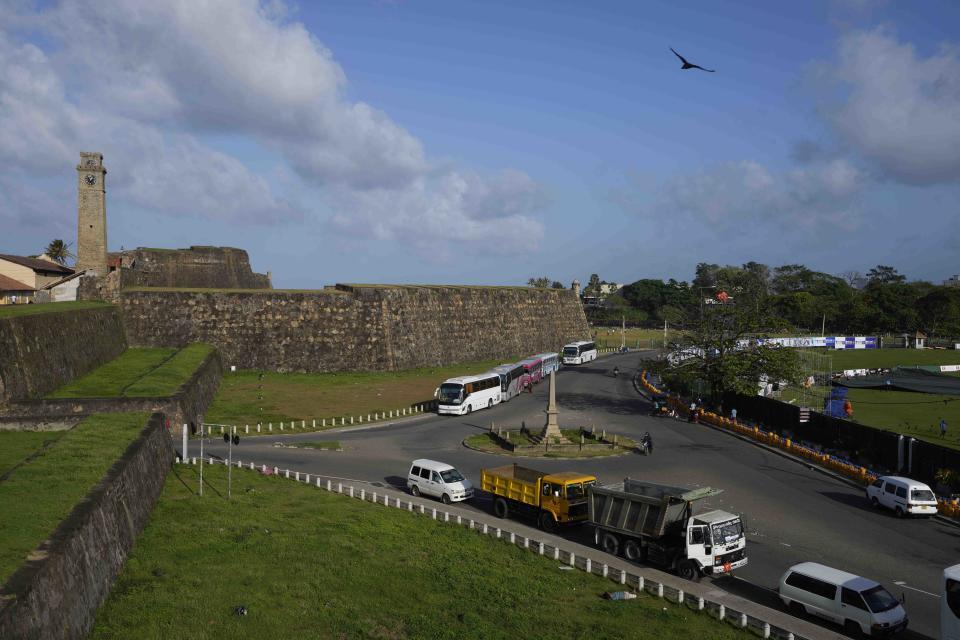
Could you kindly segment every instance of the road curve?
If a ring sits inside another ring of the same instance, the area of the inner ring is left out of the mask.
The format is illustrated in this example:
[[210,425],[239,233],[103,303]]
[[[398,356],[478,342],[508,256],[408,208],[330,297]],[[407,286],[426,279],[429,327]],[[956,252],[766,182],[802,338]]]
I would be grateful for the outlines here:
[[[745,519],[750,563],[734,576],[714,580],[716,586],[775,608],[783,609],[773,591],[785,568],[802,561],[816,561],[878,580],[897,596],[904,595],[911,628],[903,637],[939,637],[939,580],[943,568],[960,560],[960,528],[932,520],[898,520],[888,513],[872,510],[859,489],[796,462],[707,426],[648,416],[650,406],[635,392],[628,376],[638,366],[642,353],[607,357],[586,365],[565,368],[556,378],[561,427],[591,426],[636,438],[646,430],[652,434],[655,446],[654,456],[631,455],[583,460],[535,459],[526,463],[544,470],[577,470],[595,474],[602,483],[619,481],[628,476],[669,484],[719,487],[725,492],[701,506],[740,513]],[[333,477],[402,486],[411,459],[426,457],[448,462],[478,483],[481,468],[515,460],[471,450],[461,445],[463,438],[489,428],[492,421],[507,428],[538,427],[544,424],[547,384],[540,384],[533,394],[524,394],[494,408],[459,417],[427,415],[385,425],[303,434],[244,438],[234,455],[244,460]],[[278,448],[273,443],[331,439],[340,440],[344,452]],[[225,455],[223,442],[211,438],[206,446],[211,455]],[[585,528],[568,532],[570,540],[588,542]],[[466,508],[484,510],[489,506],[482,497]],[[617,379],[610,372],[616,364],[623,371]],[[190,454],[197,455],[197,444],[193,442]]]

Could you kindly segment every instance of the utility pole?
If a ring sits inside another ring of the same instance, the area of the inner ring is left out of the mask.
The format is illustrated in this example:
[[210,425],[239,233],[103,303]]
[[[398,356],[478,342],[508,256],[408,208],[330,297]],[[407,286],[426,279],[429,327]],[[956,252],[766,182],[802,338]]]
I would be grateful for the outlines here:
[[200,470],[199,475],[200,479],[199,494],[202,498],[203,494],[203,467],[204,433],[204,424],[201,420],[200,425]]
[[822,322],[821,337],[825,337],[825,314],[823,314],[822,318]]
[[663,347],[666,349],[667,345],[668,325],[667,320],[664,320],[663,341]]
[[625,315],[626,314],[622,315],[622,334],[621,347],[621,351],[624,351],[626,347],[625,344]]

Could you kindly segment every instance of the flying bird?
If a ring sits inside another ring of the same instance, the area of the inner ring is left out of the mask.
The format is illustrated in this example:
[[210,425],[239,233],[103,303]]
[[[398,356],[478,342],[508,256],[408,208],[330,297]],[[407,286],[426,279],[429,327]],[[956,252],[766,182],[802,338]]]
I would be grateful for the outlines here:
[[670,50],[683,62],[682,70],[695,69],[699,69],[703,71],[710,72],[715,72],[715,70],[707,69],[695,64],[690,63],[682,56],[675,51],[671,46]]

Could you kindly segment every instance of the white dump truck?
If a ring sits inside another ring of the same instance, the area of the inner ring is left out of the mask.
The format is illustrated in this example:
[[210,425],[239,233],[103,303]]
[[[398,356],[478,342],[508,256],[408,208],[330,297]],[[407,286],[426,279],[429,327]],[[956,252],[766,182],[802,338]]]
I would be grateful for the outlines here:
[[627,478],[621,483],[588,487],[589,522],[594,528],[595,545],[613,555],[622,555],[632,561],[643,562],[669,570],[688,580],[698,580],[701,576],[728,573],[747,564],[746,543],[742,521],[739,515],[719,510],[695,514],[694,506],[697,501],[720,494],[721,490],[706,487],[694,489],[664,485]]

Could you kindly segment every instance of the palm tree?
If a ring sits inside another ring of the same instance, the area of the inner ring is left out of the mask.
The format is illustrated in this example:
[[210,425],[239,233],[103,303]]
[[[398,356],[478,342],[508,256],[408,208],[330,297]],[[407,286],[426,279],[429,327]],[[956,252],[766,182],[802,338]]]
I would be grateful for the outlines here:
[[45,254],[50,258],[61,265],[65,265],[68,258],[75,258],[75,255],[69,251],[69,244],[65,243],[62,239],[55,239],[50,242],[45,250]]

